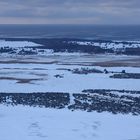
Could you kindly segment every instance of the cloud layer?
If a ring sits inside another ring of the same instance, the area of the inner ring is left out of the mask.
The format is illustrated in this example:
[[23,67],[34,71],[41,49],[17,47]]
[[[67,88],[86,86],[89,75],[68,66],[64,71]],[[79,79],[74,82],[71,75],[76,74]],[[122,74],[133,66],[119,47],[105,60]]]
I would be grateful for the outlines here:
[[27,24],[31,23],[38,24],[92,24],[140,24],[140,1],[138,0],[1,0],[0,3],[0,23],[20,23]]

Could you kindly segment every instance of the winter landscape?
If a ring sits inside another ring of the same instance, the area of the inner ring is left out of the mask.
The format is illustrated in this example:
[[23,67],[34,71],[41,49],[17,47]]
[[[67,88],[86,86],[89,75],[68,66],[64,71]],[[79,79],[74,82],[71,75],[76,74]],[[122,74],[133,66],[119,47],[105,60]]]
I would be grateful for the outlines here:
[[0,140],[140,140],[140,17],[140,0],[0,0]]
[[41,38],[37,39],[17,38],[4,38],[0,40],[0,125],[0,137],[4,140],[17,140],[21,139],[26,140],[61,140],[65,139],[69,140],[73,139],[80,140],[89,140],[93,139],[98,140],[140,140],[140,66],[140,60],[139,56],[140,50],[140,41],[113,41],[95,40],[73,39],[49,39]]

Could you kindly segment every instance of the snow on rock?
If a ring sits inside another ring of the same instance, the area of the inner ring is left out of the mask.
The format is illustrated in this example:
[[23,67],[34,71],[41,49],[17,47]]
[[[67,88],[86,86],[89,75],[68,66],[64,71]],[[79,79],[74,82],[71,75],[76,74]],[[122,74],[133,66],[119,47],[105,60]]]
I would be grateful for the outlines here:
[[133,42],[135,41],[128,41],[124,42],[120,41],[109,41],[111,42],[107,41],[109,42],[105,41],[107,42],[92,41],[69,41],[69,43],[72,43],[80,45],[85,45],[98,46],[104,49],[116,49],[114,50],[118,49],[133,48],[140,48],[140,42],[139,41]]

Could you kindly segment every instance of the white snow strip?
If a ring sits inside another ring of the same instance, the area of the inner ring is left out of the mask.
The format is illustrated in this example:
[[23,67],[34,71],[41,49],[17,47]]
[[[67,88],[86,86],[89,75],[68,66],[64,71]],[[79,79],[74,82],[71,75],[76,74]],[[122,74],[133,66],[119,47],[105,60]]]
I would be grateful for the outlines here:
[[18,47],[19,48],[28,47],[32,47],[43,46],[41,45],[33,42],[27,41],[10,41],[0,40],[0,48],[5,47],[17,48]]

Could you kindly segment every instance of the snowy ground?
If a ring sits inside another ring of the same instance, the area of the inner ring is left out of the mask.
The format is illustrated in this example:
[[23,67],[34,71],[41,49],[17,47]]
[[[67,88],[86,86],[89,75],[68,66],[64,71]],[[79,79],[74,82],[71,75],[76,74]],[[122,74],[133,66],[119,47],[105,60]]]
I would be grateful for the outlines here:
[[[19,56],[6,54],[0,55],[0,92],[11,93],[53,92],[63,92],[70,93],[70,104],[74,104],[74,97],[72,93],[78,93],[82,95],[86,94],[91,95],[87,92],[83,93],[82,90],[93,89],[110,89],[117,91],[111,91],[112,96],[96,93],[92,96],[97,96],[104,100],[101,102],[104,103],[106,98],[111,98],[107,101],[117,102],[116,103],[122,102],[124,106],[132,103],[138,105],[135,101],[139,101],[139,94],[132,94],[125,92],[121,93],[116,90],[131,90],[140,91],[140,79],[119,79],[109,78],[114,74],[110,72],[117,73],[124,71],[128,73],[140,73],[140,60],[139,56],[109,55],[110,54],[101,55],[97,55],[74,53],[54,53],[50,50],[49,52],[45,52],[45,55],[40,54],[32,56]],[[139,116],[119,114],[114,115],[107,112],[97,113],[96,111],[92,112],[80,111],[71,111],[66,108],[61,110],[44,108],[23,106],[8,106],[1,104],[0,107],[0,140],[5,140],[69,140],[140,140],[140,118]],[[19,50],[26,47],[35,47],[40,45],[32,42],[10,42],[0,41],[0,47],[15,47]],[[104,73],[95,73],[81,74],[71,73],[75,69],[82,69],[80,68],[97,69]],[[93,45],[101,45],[104,49],[107,45],[110,49],[116,44],[90,44]],[[135,48],[140,46],[139,42],[134,42],[132,47]],[[120,42],[117,47],[118,49],[123,47],[122,43]],[[85,99],[80,98],[76,100],[83,102],[84,105]],[[105,74],[104,69],[105,69],[110,73]],[[132,108],[133,110],[137,109],[139,112],[139,108]],[[114,98],[113,95],[119,95]],[[100,67],[104,65],[107,67]],[[93,101],[94,100],[90,100],[89,103]],[[128,44],[126,47],[130,47]],[[122,95],[125,95],[123,99]],[[125,96],[129,96],[126,99]],[[122,101],[124,100],[126,104]],[[131,110],[131,108],[127,107]]]
[[[85,89],[106,89],[127,90],[138,90],[139,92],[140,88],[139,83],[140,83],[140,79],[115,79],[108,77],[114,74],[108,73],[109,74],[101,73],[91,73],[86,75],[84,74],[75,74],[67,69],[72,70],[76,68],[95,68],[102,71],[106,69],[109,71],[120,72],[124,70],[128,73],[140,73],[140,68],[126,67],[109,67],[109,68],[93,66],[86,66],[68,65],[46,64],[0,64],[0,91],[3,92],[21,92],[25,93],[34,92],[61,92],[76,93],[80,93]],[[56,78],[55,75],[59,75],[63,77],[61,78]]]
[[14,48],[18,48],[31,47],[35,47],[42,46],[42,45],[34,43],[35,42],[25,41],[10,41],[0,40],[0,48],[5,47]]
[[140,140],[140,116],[122,115],[114,115],[107,113],[95,113],[97,112],[89,113],[80,111],[76,111],[72,112],[66,109],[60,110],[40,108],[36,108],[19,106],[15,107],[0,105],[0,136],[2,140],[49,140],[70,140],[74,139],[79,140],[131,140]]

